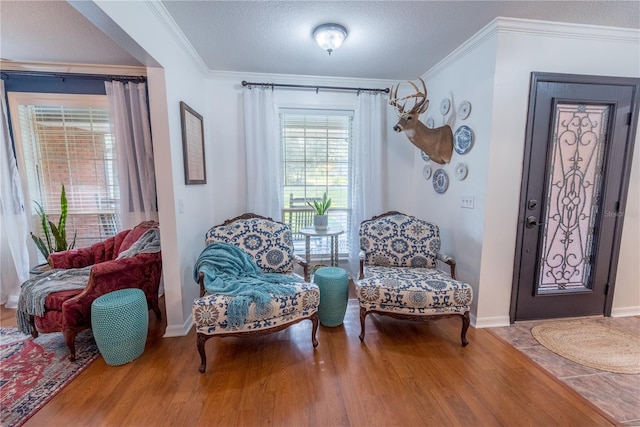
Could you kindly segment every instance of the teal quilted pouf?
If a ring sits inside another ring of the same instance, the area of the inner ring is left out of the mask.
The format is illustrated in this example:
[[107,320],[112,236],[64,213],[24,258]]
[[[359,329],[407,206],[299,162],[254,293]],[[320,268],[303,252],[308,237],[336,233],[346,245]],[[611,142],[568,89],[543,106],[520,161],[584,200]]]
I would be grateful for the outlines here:
[[341,325],[343,323],[348,301],[348,275],[345,269],[334,267],[324,267],[317,270],[314,275],[314,283],[320,288],[320,299],[318,311],[320,323],[324,326],[333,327]]
[[148,307],[144,292],[139,289],[123,289],[102,295],[93,301],[91,311],[92,330],[99,350],[108,365],[116,366],[125,364],[134,360],[142,354],[145,347],[148,329]]

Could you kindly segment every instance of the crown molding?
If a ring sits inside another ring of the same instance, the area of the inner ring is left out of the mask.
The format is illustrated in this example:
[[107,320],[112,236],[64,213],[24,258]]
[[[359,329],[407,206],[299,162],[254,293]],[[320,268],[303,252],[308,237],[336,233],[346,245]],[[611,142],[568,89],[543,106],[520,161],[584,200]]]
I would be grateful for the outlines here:
[[179,48],[183,49],[186,54],[191,58],[199,69],[205,74],[209,72],[209,68],[200,56],[179,27],[173,18],[168,12],[161,1],[144,0],[146,5],[157,18],[172,38],[177,44]]
[[503,18],[499,17],[494,20],[499,33],[522,34],[545,36],[555,38],[582,39],[628,43],[640,44],[640,30],[629,28],[613,27],[546,21],[512,18]]
[[71,63],[39,62],[13,61],[4,59],[0,59],[0,70],[13,71],[30,71],[60,73],[83,74],[97,74],[127,76],[146,76],[146,67],[140,66],[126,66],[93,64]]
[[422,75],[424,79],[432,78],[458,60],[462,58],[499,34],[521,34],[544,37],[616,42],[621,43],[630,43],[640,45],[640,30],[625,28],[579,24],[512,18],[497,17]]

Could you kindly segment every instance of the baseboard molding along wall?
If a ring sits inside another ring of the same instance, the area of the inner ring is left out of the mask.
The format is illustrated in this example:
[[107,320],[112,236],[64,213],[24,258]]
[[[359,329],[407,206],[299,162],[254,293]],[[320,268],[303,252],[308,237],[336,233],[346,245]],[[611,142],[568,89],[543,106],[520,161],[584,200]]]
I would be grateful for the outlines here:
[[499,327],[510,326],[510,321],[509,316],[501,316],[481,318],[476,318],[472,316],[472,323],[474,327],[479,329],[482,328]]
[[188,334],[191,329],[193,325],[193,319],[191,313],[186,320],[183,325],[179,326],[173,325],[168,325],[162,338],[185,336]]
[[613,308],[612,311],[611,316],[614,317],[621,317],[640,316],[640,306],[634,306],[636,307],[631,307]]

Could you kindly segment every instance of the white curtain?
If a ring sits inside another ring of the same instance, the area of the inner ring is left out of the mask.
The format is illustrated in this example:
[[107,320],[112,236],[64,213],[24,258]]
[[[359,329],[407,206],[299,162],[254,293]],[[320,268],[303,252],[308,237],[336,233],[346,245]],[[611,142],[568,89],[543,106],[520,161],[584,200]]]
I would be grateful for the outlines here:
[[386,94],[362,92],[358,96],[358,102],[354,117],[353,146],[353,164],[350,182],[351,187],[350,191],[352,203],[351,224],[350,223],[351,234],[350,238],[351,246],[349,257],[349,268],[354,278],[356,278],[359,270],[359,226],[362,221],[382,213],[385,204],[384,199],[386,192],[386,157],[384,153],[386,146]]
[[283,203],[282,198],[282,171],[278,113],[275,102],[275,96],[272,88],[253,87],[244,91],[244,120],[247,176],[246,207],[247,211],[279,220],[281,219]]
[[114,81],[105,83],[109,106],[109,113],[112,131],[115,136],[118,176],[120,193],[119,220],[121,229],[129,229],[146,220],[158,220],[156,186],[151,133],[147,104],[146,83],[139,83]]
[[29,259],[27,247],[28,229],[28,219],[24,203],[20,179],[8,126],[8,118],[4,82],[0,80],[1,125],[0,176],[0,290],[0,304],[6,304],[6,308],[16,308],[20,290],[21,283],[29,278]]

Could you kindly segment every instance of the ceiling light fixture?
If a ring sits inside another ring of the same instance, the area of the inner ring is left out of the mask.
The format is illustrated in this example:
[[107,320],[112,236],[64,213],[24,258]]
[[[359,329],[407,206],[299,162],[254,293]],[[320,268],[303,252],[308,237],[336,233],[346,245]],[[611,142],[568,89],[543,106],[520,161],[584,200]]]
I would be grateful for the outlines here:
[[313,31],[313,36],[320,48],[327,51],[330,55],[335,49],[339,48],[347,36],[347,31],[345,27],[341,25],[332,23],[328,23],[317,26]]

